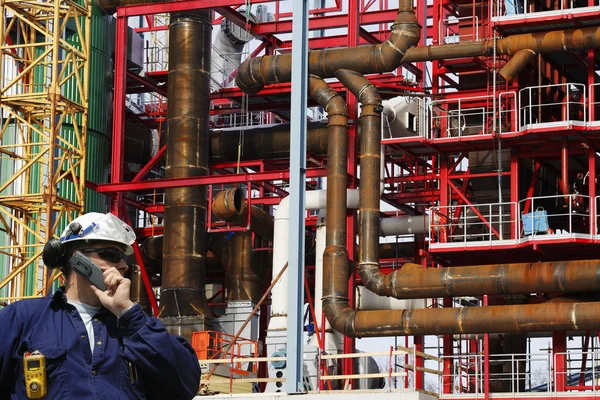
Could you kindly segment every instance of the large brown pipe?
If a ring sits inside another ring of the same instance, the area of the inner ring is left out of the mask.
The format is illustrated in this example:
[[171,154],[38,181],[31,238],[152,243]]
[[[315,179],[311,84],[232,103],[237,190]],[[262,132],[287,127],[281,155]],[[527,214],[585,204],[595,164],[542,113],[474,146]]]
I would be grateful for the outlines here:
[[[212,202],[212,211],[216,216],[225,221],[240,226],[246,226],[248,222],[248,207],[247,203],[244,199],[244,194],[242,190],[237,188],[220,191]],[[272,215],[254,206],[250,207],[250,230],[260,236],[270,241],[273,241],[274,220]]]
[[[334,76],[339,69],[351,69],[363,74],[372,73],[382,73],[392,71],[401,65],[407,49],[417,44],[420,37],[421,27],[418,23],[414,13],[412,0],[401,0],[398,14],[392,26],[390,37],[383,43],[376,45],[321,50],[309,52],[308,69],[309,73],[322,78],[329,78]],[[245,93],[256,93],[263,89],[265,84],[291,81],[292,58],[290,53],[276,56],[266,56],[249,59],[241,64],[236,75],[236,83]]]
[[252,233],[248,231],[243,232],[237,232],[227,241],[227,251],[225,264],[227,268],[227,301],[258,301],[261,296],[265,281],[265,275],[264,270],[258,259],[258,254],[254,253],[252,249]]
[[[209,116],[211,29],[211,9],[171,14],[169,29],[169,85],[168,90],[169,106],[167,118],[167,137],[166,178],[178,178],[209,175]],[[184,318],[209,316],[205,290],[207,235],[206,229],[207,207],[207,193],[206,186],[166,189],[164,212],[165,216],[161,304],[159,316],[179,319],[169,322],[176,326]],[[188,332],[180,332],[186,336]]]
[[[523,50],[530,50],[538,54],[565,51],[575,51],[596,48],[600,48],[600,27],[587,27],[587,28],[541,32],[514,35],[497,41],[496,54],[501,55],[513,56]],[[411,48],[407,52],[403,62],[412,62],[438,60],[489,55],[493,54],[494,42],[493,38],[479,42],[460,44],[450,44],[439,46],[426,46]]]
[[417,264],[407,263],[400,269],[386,275],[379,273],[366,276],[361,275],[362,282],[370,290],[380,295],[404,299],[490,295],[528,294],[533,293],[562,293],[595,292],[600,291],[600,260],[583,260],[578,261],[527,263],[487,265],[470,267],[425,268]]
[[560,303],[474,307],[424,309],[381,311],[355,311],[348,307],[339,307],[335,318],[330,321],[334,329],[352,337],[371,337],[405,335],[429,335],[453,333],[502,333],[580,330],[596,330],[600,324],[597,312],[600,302],[566,302]]
[[382,100],[376,87],[360,74],[352,71],[341,70],[336,73],[336,77],[356,96],[361,105],[360,123],[362,135],[360,141],[360,182],[359,213],[359,249],[358,254],[359,258],[358,269],[364,285],[370,289],[370,275],[381,274],[379,267],[380,203],[380,180],[381,126]]
[[[386,72],[391,71],[384,68],[392,63],[380,61],[388,52],[377,46],[385,46],[386,50],[402,45],[410,44],[403,52],[398,50],[393,62],[400,61],[394,68],[404,63],[493,55],[494,40],[490,39],[477,42],[415,47],[409,48],[418,42],[420,27],[408,11],[401,11],[395,21],[390,38],[385,42],[376,46],[360,46],[355,48],[335,49],[309,52],[309,72],[324,77],[332,77],[338,69],[351,69],[364,74]],[[600,27],[588,27],[579,29],[550,31],[514,35],[496,41],[497,46],[496,51],[497,55],[513,56],[524,50],[540,54],[563,51],[575,51],[596,48],[600,48]],[[236,80],[239,87],[247,93],[257,93],[266,84],[291,81],[291,54],[259,57],[247,60],[240,66]],[[527,54],[523,53],[522,57],[526,58]]]
[[133,302],[140,304],[141,308],[148,314],[151,315],[151,305],[148,294],[145,287],[141,273],[140,267],[137,265],[133,265],[129,272],[131,282],[130,297]]
[[[141,243],[140,250],[145,267],[149,269],[156,274],[162,275],[163,248],[164,236],[160,235],[160,236],[149,237]],[[213,272],[222,271],[222,266],[221,264],[223,248],[225,247],[225,241],[215,240],[214,235],[209,242],[209,247],[206,254],[206,268],[207,272]]]
[[[326,246],[323,255],[323,308],[329,321],[334,317],[332,313],[337,312],[336,306],[341,305],[348,307],[348,300],[347,285],[350,274],[350,267],[346,245],[346,221],[347,183],[348,110],[345,102],[323,79],[310,74],[309,81],[309,89],[311,96],[328,112],[328,122],[329,130],[327,180],[328,186],[326,208],[327,215]],[[336,282],[332,281],[334,277],[340,280],[342,276],[346,277],[346,288],[338,287],[340,281]]]
[[[240,155],[240,160],[254,160],[269,159],[267,160],[290,158],[290,131],[289,124],[282,124],[267,128],[248,128],[243,131],[227,129],[216,129],[211,132],[211,162],[215,163],[222,162],[232,162],[238,160],[238,144],[242,133],[247,138],[244,142],[243,151]],[[312,123],[308,125],[306,149],[309,154],[323,157],[327,152],[327,128],[325,124],[317,123]]]

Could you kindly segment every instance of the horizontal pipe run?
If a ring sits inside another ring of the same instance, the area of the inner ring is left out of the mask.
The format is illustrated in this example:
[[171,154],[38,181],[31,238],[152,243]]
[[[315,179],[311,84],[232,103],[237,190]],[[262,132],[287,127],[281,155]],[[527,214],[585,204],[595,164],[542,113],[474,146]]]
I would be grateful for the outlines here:
[[330,302],[328,298],[324,304],[324,310],[334,329],[350,337],[366,337],[453,334],[496,333],[540,332],[576,330],[596,330],[600,325],[600,315],[597,311],[600,306],[600,302],[573,302],[493,306],[398,310],[356,311],[339,303]]
[[[391,72],[402,64],[407,49],[418,44],[421,32],[421,27],[418,23],[412,8],[412,2],[408,1],[400,5],[398,14],[392,26],[390,37],[383,43],[376,45],[320,50],[309,52],[308,69],[309,73],[322,78],[334,77],[336,72],[341,69],[349,69],[363,74]],[[244,92],[249,94],[258,93],[267,84],[278,82],[290,82],[292,65],[291,53],[273,56],[266,56],[249,59],[241,64],[236,75],[236,83]]]
[[[587,27],[578,29],[549,31],[513,35],[503,39],[497,40],[497,55],[513,56],[523,50],[529,50],[539,54],[567,51],[575,51],[596,48],[600,48],[600,27]],[[451,44],[436,46],[429,46],[415,47],[408,50],[402,62],[413,62],[428,61],[492,55],[494,46],[494,39],[488,39],[480,42]]]
[[[379,273],[366,276],[362,274],[363,284],[375,293],[400,299],[409,299],[490,295],[502,295],[544,293],[567,293],[596,292],[600,291],[600,260],[584,260],[578,261],[505,264],[461,267],[425,268],[417,264],[407,263],[401,268],[387,275]],[[370,283],[364,280],[371,278]]]
[[[289,124],[281,124],[271,127],[247,128],[242,131],[238,129],[216,129],[211,132],[211,162],[215,163],[224,162],[236,162],[240,155],[240,161],[253,160],[269,160],[289,158],[290,152],[290,129]],[[324,156],[327,152],[327,125],[320,123],[309,123],[307,133],[307,153],[316,156]],[[243,136],[248,139],[243,141],[243,152],[238,155],[238,144]]]

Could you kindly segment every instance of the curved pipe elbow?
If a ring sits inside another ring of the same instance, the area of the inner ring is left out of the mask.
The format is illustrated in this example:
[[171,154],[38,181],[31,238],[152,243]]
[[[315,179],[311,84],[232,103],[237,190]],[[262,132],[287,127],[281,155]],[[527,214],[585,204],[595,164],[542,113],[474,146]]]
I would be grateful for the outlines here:
[[235,77],[236,84],[245,94],[255,94],[259,92],[264,88],[264,84],[259,82],[261,64],[264,57],[257,57],[259,58],[248,59],[243,62],[239,67]]
[[379,112],[383,112],[382,100],[378,91],[372,83],[361,74],[355,71],[345,69],[341,69],[336,72],[336,78],[346,86],[357,98],[362,105],[371,105],[379,107]]
[[348,111],[347,106],[343,98],[325,82],[322,78],[312,74],[309,74],[309,90],[311,97],[317,101],[319,105],[326,109],[327,113],[330,115],[335,115],[348,116]]
[[355,322],[356,311],[351,308],[347,303],[348,299],[334,298],[323,298],[323,312],[334,330],[348,337],[354,338],[356,337]]
[[370,291],[380,296],[384,296],[395,297],[395,293],[393,291],[393,286],[391,283],[395,274],[396,270],[390,274],[385,274],[381,272],[379,262],[359,262],[358,267],[359,276],[360,276],[362,284]]
[[518,52],[511,58],[499,72],[502,77],[508,82],[514,79],[537,53],[530,49],[525,49]]

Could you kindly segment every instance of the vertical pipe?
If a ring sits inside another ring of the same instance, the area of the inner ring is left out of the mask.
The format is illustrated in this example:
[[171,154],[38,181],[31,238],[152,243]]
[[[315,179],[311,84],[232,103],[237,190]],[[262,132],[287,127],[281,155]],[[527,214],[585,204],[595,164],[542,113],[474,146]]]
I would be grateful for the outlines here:
[[226,264],[227,270],[227,301],[252,301],[256,302],[260,299],[264,285],[264,272],[261,263],[257,262],[259,257],[252,250],[252,234],[249,230],[242,232],[236,232],[227,242]]
[[[379,219],[380,199],[379,184],[381,148],[381,126],[382,100],[377,90],[368,80],[358,73],[346,70],[341,70],[336,73],[337,78],[359,99],[362,107],[360,121],[361,130],[360,149],[360,181],[359,252],[359,271],[364,285],[373,290],[370,285],[370,278],[379,273],[379,255],[378,251],[379,239]],[[376,293],[382,293],[379,287]]]
[[[192,12],[172,13],[169,27],[169,80],[168,97],[166,178],[177,178],[209,175],[209,131],[208,127],[210,83],[211,25],[212,10],[206,9]],[[164,323],[178,333],[190,338],[193,323],[203,324],[205,316],[209,315],[205,291],[207,236],[206,228],[207,212],[207,190],[205,186],[165,189],[165,218],[161,304],[160,317],[170,319]],[[183,326],[184,322],[191,324],[189,328]]]
[[305,199],[306,159],[306,117],[308,82],[308,0],[296,0],[293,7],[292,62],[295,67],[292,72],[291,124],[290,149],[290,243],[288,255],[289,270],[288,291],[289,298],[288,319],[286,392],[290,395],[304,391],[303,378],[303,316],[304,294],[303,290],[304,272]]

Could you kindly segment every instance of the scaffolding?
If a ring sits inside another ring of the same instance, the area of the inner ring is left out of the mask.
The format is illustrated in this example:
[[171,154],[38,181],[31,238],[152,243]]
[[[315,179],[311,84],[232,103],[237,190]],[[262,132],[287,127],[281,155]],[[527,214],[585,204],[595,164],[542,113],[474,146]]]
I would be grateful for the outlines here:
[[83,213],[84,200],[88,95],[88,64],[90,43],[91,1],[9,1],[3,1],[0,15],[2,66],[0,73],[0,105],[2,112],[2,124],[0,132],[0,171],[2,178],[0,185],[0,267],[4,269],[0,283],[0,301],[11,301],[45,294],[55,274],[51,277],[44,270],[40,257],[45,243],[56,234],[61,225]]

